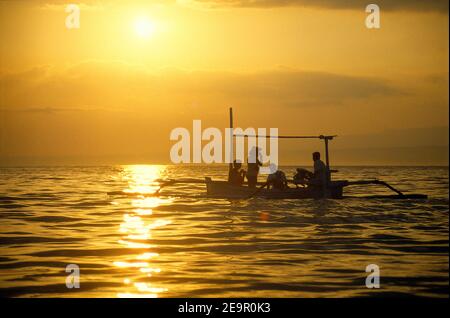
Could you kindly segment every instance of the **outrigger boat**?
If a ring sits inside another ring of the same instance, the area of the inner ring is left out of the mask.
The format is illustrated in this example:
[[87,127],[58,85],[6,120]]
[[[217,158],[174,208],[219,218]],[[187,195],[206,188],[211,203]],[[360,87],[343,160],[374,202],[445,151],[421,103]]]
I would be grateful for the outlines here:
[[[263,136],[235,135],[233,132],[233,137],[258,137],[288,139],[317,139],[324,142],[325,150],[326,169],[328,171],[325,189],[320,189],[307,185],[303,187],[289,187],[283,190],[269,189],[263,187],[265,183],[258,182],[259,188],[249,188],[245,183],[241,186],[237,186],[232,184],[227,181],[213,180],[206,176],[204,180],[194,179],[180,179],[176,180],[170,179],[160,180],[156,180],[159,184],[160,188],[152,195],[160,195],[160,190],[164,187],[179,183],[192,184],[205,184],[207,196],[216,198],[247,199],[254,197],[259,197],[271,199],[315,199],[325,197],[331,199],[342,199],[347,197],[344,194],[344,188],[351,186],[364,185],[378,185],[383,186],[391,190],[394,193],[390,195],[379,195],[363,196],[363,198],[415,199],[427,199],[427,195],[423,194],[416,194],[404,193],[385,182],[377,179],[353,181],[345,180],[332,180],[331,173],[336,171],[330,169],[329,144],[337,135],[301,136]],[[144,195],[140,193],[125,193],[122,191],[107,192],[110,195]],[[229,109],[231,131],[233,131],[233,115],[232,108]],[[231,151],[230,158],[233,158],[233,151],[231,146]],[[294,183],[292,179],[287,181]],[[230,170],[232,165],[230,162]]]
[[[303,187],[291,187],[283,190],[260,188],[256,189],[245,186],[239,186],[233,185],[226,181],[217,181],[213,180],[209,177],[205,177],[207,195],[211,197],[224,198],[243,198],[260,197],[274,199],[302,199],[319,198],[325,196],[332,199],[340,199],[344,198],[344,188],[349,186],[362,185],[380,185],[386,187],[395,193],[391,195],[375,195],[367,197],[374,198],[411,199],[426,199],[428,195],[420,194],[407,194],[402,192],[385,182],[377,179],[371,180],[347,181],[349,180],[331,180],[331,174],[334,170],[330,170],[329,146],[329,142],[338,136],[332,135],[306,136],[261,136],[237,135],[233,134],[234,137],[255,137],[289,139],[318,139],[323,141],[325,148],[325,157],[328,174],[327,182],[325,186],[325,191],[316,187],[307,186]],[[233,115],[232,108],[230,108],[230,128],[233,129]],[[261,186],[265,183],[257,183]],[[292,183],[294,181],[288,180]]]

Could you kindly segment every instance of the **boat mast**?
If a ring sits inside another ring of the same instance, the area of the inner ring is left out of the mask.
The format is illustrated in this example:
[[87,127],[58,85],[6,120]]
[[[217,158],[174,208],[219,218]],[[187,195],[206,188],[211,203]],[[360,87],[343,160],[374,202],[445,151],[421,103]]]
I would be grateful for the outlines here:
[[229,166],[229,173],[230,175],[233,166],[234,152],[234,143],[233,136],[234,138],[233,123],[233,111],[231,106],[229,109],[229,125],[231,133],[230,139],[229,143],[230,141],[230,152],[229,157],[230,161]]

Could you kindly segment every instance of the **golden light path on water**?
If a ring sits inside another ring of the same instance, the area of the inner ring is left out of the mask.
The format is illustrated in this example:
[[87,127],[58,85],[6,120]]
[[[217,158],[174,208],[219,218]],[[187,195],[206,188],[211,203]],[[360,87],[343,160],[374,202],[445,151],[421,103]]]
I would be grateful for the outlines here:
[[[159,187],[157,180],[161,177],[164,166],[132,165],[134,166],[124,166],[124,177],[127,181],[128,185],[124,192],[136,194],[131,200],[132,211],[123,214],[123,221],[120,225],[119,230],[121,237],[118,243],[129,249],[147,250],[141,254],[136,254],[133,261],[117,261],[113,264],[120,268],[135,269],[146,275],[149,278],[161,272],[160,268],[152,264],[152,260],[157,258],[159,254],[151,251],[155,247],[151,242],[153,230],[164,226],[171,223],[169,219],[154,218],[152,209],[162,204],[170,203],[171,199],[162,199],[159,197],[148,196],[156,192]],[[160,294],[168,291],[169,289],[154,285],[150,282],[134,281],[130,278],[125,278],[123,282],[126,286],[128,291],[116,294],[121,298],[156,298]]]

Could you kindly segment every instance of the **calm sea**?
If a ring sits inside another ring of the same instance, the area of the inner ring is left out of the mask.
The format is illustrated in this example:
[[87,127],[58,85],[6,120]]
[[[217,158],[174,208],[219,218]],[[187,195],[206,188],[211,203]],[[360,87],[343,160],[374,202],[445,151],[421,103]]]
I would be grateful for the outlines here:
[[[154,180],[160,178],[201,178],[208,176],[218,179],[226,175],[226,167],[198,166],[141,166],[60,167],[0,168],[0,296],[13,297],[289,297],[419,296],[448,297],[449,269],[449,186],[448,168],[388,167],[341,167],[335,178],[353,180],[377,178],[387,181],[402,190],[430,195],[428,200],[399,200],[350,198],[342,200],[268,200],[256,198],[248,200],[211,199],[205,196],[204,184],[179,184],[163,189],[159,197],[132,195],[107,195],[113,191],[153,193],[158,187]],[[366,288],[366,266],[376,264],[380,271],[380,288]],[[374,186],[352,188],[347,194],[352,196],[369,195],[385,191]],[[66,281],[76,284],[75,272],[65,270],[70,263],[79,267],[79,288],[67,288]],[[295,167],[283,167],[290,177]]]

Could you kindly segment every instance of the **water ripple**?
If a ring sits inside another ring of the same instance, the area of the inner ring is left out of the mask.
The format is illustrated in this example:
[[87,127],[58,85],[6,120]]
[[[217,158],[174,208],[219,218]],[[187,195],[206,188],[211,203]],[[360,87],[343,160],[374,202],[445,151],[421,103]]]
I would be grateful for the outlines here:
[[[226,175],[226,166],[103,166],[99,167],[67,167],[1,168],[0,189],[0,296],[17,297],[265,297],[404,297],[419,296],[448,297],[448,263],[449,259],[448,220],[449,205],[448,184],[448,168],[341,167],[336,178],[354,180],[380,177],[400,188],[428,194],[429,200],[348,199],[340,200],[225,200],[207,198],[203,184],[182,184],[162,189],[160,198],[151,196],[158,188],[157,178],[187,178],[209,176],[216,178]],[[67,264],[76,264],[80,267],[81,288],[71,290],[65,286]],[[381,275],[381,289],[368,289],[365,285],[368,264],[378,264]],[[350,188],[348,195],[383,194],[383,188]],[[283,167],[291,175],[295,167]],[[121,195],[125,189],[134,194]]]

